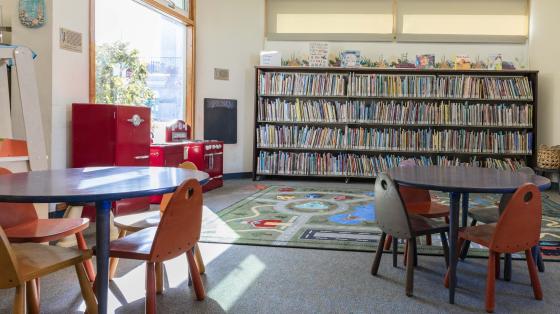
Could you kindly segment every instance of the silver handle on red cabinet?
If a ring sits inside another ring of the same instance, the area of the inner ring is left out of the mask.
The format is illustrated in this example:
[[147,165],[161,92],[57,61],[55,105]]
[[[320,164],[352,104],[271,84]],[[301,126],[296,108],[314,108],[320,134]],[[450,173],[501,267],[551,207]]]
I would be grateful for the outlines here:
[[134,159],[138,160],[149,159],[149,155],[144,155],[140,156],[135,156]]

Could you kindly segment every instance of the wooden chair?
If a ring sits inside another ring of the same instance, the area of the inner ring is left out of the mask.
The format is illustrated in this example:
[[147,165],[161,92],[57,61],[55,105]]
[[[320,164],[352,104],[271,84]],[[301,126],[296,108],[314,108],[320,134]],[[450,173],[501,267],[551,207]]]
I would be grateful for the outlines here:
[[[133,233],[151,227],[157,227],[160,221],[161,216],[165,210],[169,201],[174,193],[168,193],[163,195],[160,205],[159,212],[154,212],[152,211],[135,214],[116,217],[114,220],[114,224],[119,231],[118,239],[120,239],[130,233]],[[195,247],[195,256],[198,268],[202,275],[205,271],[205,266],[197,244]],[[114,277],[118,264],[118,258],[111,258],[110,260],[109,277],[111,281]],[[190,170],[198,170],[194,163],[186,161],[179,165],[179,168]],[[160,265],[157,269],[158,282],[163,282],[162,273],[164,268]],[[162,289],[158,288],[158,293],[161,293]],[[207,209],[203,205],[203,210]]]
[[[38,243],[42,243],[60,240],[68,236],[75,235],[78,244],[78,248],[84,251],[88,250],[87,246],[82,233],[89,225],[89,220],[85,218],[38,219],[37,213],[33,204],[27,203],[0,203],[0,226],[4,228],[6,234],[10,242],[17,243],[29,242]],[[95,274],[91,259],[85,259],[84,264],[89,280],[93,282]],[[11,172],[4,168],[0,168],[0,175],[10,174]]]
[[[517,189],[496,223],[468,227],[459,231],[459,249],[466,240],[474,242],[489,248],[489,253],[486,284],[486,312],[493,312],[495,305],[495,281],[498,272],[500,254],[524,251],[535,298],[541,300],[543,295],[533,258],[531,248],[537,244],[540,237],[542,209],[541,193],[533,183],[526,183]],[[445,278],[445,284],[448,288],[449,280],[449,272]]]
[[147,262],[146,287],[146,313],[156,313],[156,290],[163,286],[163,282],[157,282],[156,271],[165,261],[186,253],[189,269],[190,277],[194,286],[195,292],[198,300],[204,300],[205,294],[199,270],[198,270],[193,251],[200,236],[202,220],[202,190],[200,185],[196,180],[192,179],[181,184],[173,194],[157,227],[146,228],[119,239],[110,242],[110,257],[142,260]]
[[33,243],[13,244],[11,245],[2,227],[0,227],[0,289],[16,288],[15,296],[13,306],[12,313],[21,314],[26,313],[26,303],[28,313],[40,313],[39,291],[36,289],[37,285],[37,280],[41,277],[68,267],[74,266],[79,280],[82,295],[85,301],[88,313],[97,313],[97,302],[87,276],[83,265],[86,260],[90,260],[91,256],[91,252],[38,244]]
[[[433,202],[429,191],[427,190],[411,187],[399,186],[399,191],[408,212],[428,218],[444,218],[446,222],[448,222],[449,214],[449,207],[439,203]],[[397,254],[398,241],[389,236],[385,241],[384,249],[389,250],[392,241],[393,243],[393,255]],[[415,167],[417,166],[414,159],[407,159],[400,163],[398,167]],[[426,236],[426,244],[431,246],[431,233]],[[404,262],[406,266],[407,247],[405,247],[405,255]]]
[[[486,224],[496,223],[499,219],[500,215],[505,209],[513,194],[503,194],[501,197],[497,207],[488,207],[469,210],[468,215],[472,219],[471,226],[475,226],[479,222]],[[544,272],[545,269],[543,257],[539,246],[538,245],[533,248],[533,256],[536,260],[539,271]],[[506,254],[505,257],[506,266],[504,268],[504,276],[506,280],[510,280],[511,274],[509,273],[511,260],[511,254]],[[470,241],[466,240],[461,250],[460,257],[463,261],[467,256],[470,245]],[[534,170],[529,167],[522,167],[516,170],[516,171],[530,176],[535,174]]]
[[[387,235],[391,236],[395,239],[405,239],[411,243],[408,247],[407,261],[406,296],[413,296],[413,291],[414,253],[415,249],[416,237],[431,234],[439,233],[442,237],[445,258],[446,262],[448,258],[448,249],[445,233],[449,227],[447,224],[409,212],[406,208],[397,186],[387,174],[382,173],[377,176],[375,187],[375,209],[378,225],[382,232],[372,267],[371,273],[375,276],[377,274],[383,251],[384,242]],[[393,263],[396,267],[396,255],[394,255]]]

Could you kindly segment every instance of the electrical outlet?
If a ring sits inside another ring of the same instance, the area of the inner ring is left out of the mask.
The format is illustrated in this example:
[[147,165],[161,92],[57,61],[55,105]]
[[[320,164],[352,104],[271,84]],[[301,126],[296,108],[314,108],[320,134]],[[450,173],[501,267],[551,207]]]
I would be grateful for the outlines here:
[[224,80],[228,81],[229,79],[229,69],[226,69],[214,68],[214,79],[217,80]]

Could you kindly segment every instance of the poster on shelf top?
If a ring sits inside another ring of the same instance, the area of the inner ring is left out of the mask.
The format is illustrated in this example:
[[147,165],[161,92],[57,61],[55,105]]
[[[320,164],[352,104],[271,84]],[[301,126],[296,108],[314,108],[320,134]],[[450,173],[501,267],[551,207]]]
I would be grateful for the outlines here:
[[471,69],[471,60],[469,56],[465,55],[457,55],[455,59],[454,69],[457,70],[467,70]]
[[423,54],[421,55],[417,55],[416,58],[416,68],[421,69],[433,69],[435,66],[435,55],[433,54]]
[[328,57],[329,51],[329,43],[325,42],[309,42],[309,67],[328,67],[329,63]]
[[361,56],[360,51],[356,50],[346,50],[341,52],[341,66],[344,67],[360,67],[361,65],[360,60],[361,62]]
[[260,65],[263,66],[281,66],[281,53],[277,51],[261,51],[260,54]]

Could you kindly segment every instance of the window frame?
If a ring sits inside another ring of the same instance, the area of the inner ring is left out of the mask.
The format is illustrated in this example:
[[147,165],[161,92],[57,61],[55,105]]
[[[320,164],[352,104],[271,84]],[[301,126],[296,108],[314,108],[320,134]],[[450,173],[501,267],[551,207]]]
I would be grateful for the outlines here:
[[[183,24],[186,28],[186,52],[187,56],[186,61],[186,69],[185,74],[186,78],[185,99],[185,115],[184,120],[191,128],[191,137],[194,138],[195,134],[195,63],[196,59],[195,52],[196,35],[195,20],[196,0],[188,0],[189,7],[187,11],[177,8],[174,9],[164,4],[167,0],[132,0],[150,7],[161,13],[166,15]],[[95,0],[89,0],[89,58],[89,101],[94,104],[96,96],[96,56],[95,25]]]

